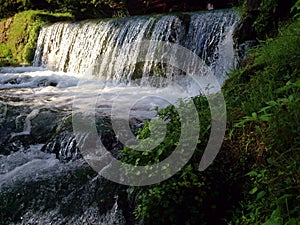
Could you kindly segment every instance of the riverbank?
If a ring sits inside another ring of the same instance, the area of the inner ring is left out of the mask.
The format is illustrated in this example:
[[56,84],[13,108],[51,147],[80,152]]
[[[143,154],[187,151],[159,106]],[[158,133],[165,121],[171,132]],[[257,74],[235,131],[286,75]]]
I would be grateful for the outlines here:
[[223,88],[229,114],[228,134],[225,139],[224,146],[231,152],[238,155],[239,167],[248,167],[243,176],[246,180],[241,194],[242,198],[237,206],[231,224],[299,224],[300,220],[299,210],[300,206],[300,169],[300,141],[299,136],[300,118],[300,75],[300,20],[283,25],[280,29],[278,36],[261,43],[259,47],[251,50],[240,69],[233,72]]

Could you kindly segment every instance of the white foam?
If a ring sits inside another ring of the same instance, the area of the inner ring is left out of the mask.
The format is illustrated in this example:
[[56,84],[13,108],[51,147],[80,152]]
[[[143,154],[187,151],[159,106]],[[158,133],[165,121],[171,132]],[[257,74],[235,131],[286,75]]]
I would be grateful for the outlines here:
[[2,187],[3,188],[13,186],[17,183],[23,183],[46,179],[50,179],[53,177],[58,176],[62,170],[71,170],[82,164],[82,162],[75,162],[67,164],[60,163],[56,158],[55,154],[51,154],[47,153],[41,151],[43,144],[38,144],[36,145],[32,145],[28,150],[24,151],[20,150],[7,156],[0,155],[0,191]]
[[[3,103],[18,106],[30,106],[34,110],[36,116],[39,109],[46,108],[50,109],[75,110],[77,109],[72,107],[75,99],[87,113],[96,111],[110,115],[112,106],[116,106],[120,109],[130,111],[133,116],[139,116],[142,118],[154,117],[153,109],[156,107],[165,107],[170,104],[175,104],[179,98],[186,98],[200,94],[197,87],[193,88],[193,83],[190,82],[190,87],[185,83],[182,85],[172,82],[167,86],[159,88],[147,86],[139,86],[133,83],[128,84],[112,81],[102,81],[98,79],[90,77],[80,77],[80,75],[60,72],[55,72],[35,67],[5,68],[6,73],[0,74],[0,93],[3,97]],[[20,133],[12,135],[14,136],[21,135],[30,133],[30,121],[33,115],[28,115],[26,122],[26,128]]]
[[59,88],[68,87],[77,85],[78,81],[81,76],[76,74],[71,74],[60,72],[54,72],[49,70],[45,70],[41,67],[15,67],[10,68],[3,68],[0,72],[0,89],[23,88],[33,88],[47,86],[55,86]]
[[[17,136],[28,135],[30,134],[31,130],[31,120],[36,117],[39,113],[39,109],[34,109],[31,113],[26,116],[25,121],[24,128],[22,132],[17,133],[13,133],[11,134],[11,138],[13,138]],[[18,118],[17,116],[16,120]]]

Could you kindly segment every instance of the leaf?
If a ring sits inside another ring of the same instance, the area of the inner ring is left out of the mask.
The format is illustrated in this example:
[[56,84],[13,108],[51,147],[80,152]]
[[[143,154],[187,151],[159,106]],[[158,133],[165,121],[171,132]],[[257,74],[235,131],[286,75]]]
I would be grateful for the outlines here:
[[283,203],[281,204],[285,203],[286,199],[291,198],[294,196],[291,194],[286,194],[282,195],[280,198],[279,197],[277,201],[280,203]]
[[[275,106],[277,105],[276,101],[274,105],[271,105],[264,107],[257,112],[259,113],[264,112],[268,110],[269,109],[270,109]],[[274,102],[274,101],[273,100],[273,102]],[[268,103],[267,102],[267,104],[268,104]]]
[[281,93],[290,89],[293,88],[293,85],[286,85],[282,87],[277,89],[276,92],[277,93]]
[[265,225],[282,225],[283,223],[283,217],[282,219],[280,209],[278,206],[277,209],[273,211],[271,217],[264,223],[262,224]]
[[[270,106],[275,106],[279,104],[275,101],[270,101],[266,103],[266,104]],[[265,108],[267,108],[266,106]],[[261,111],[262,111],[262,110],[261,109]]]
[[161,149],[160,147],[157,151],[157,154],[156,154],[158,158],[161,154],[162,156],[163,151],[162,147]]
[[264,191],[260,191],[257,195],[256,200],[258,200],[265,196],[266,192]]
[[249,191],[249,194],[253,195],[254,194],[259,190],[257,189],[259,188],[255,187],[253,189]]
[[256,125],[255,126],[255,130],[259,133],[261,134],[262,132],[262,130],[260,126]]
[[278,162],[276,162],[274,158],[268,158],[267,161],[270,165],[277,166],[278,166]]
[[289,219],[289,221],[285,224],[288,225],[298,225],[298,223],[296,219],[294,218],[293,218]]
[[247,175],[253,177],[258,175],[256,171],[251,171],[246,174]]
[[298,0],[292,8],[291,8],[290,12],[297,11],[299,11],[300,9],[300,1]]
[[266,122],[269,122],[271,118],[272,114],[264,114],[266,115],[261,115],[259,118],[259,120]]
[[138,165],[140,160],[140,158],[138,158],[137,160],[136,158],[135,165]]
[[256,120],[257,118],[257,113],[255,112],[252,113],[252,118]]
[[300,79],[298,79],[295,83],[296,88],[297,87],[300,87]]

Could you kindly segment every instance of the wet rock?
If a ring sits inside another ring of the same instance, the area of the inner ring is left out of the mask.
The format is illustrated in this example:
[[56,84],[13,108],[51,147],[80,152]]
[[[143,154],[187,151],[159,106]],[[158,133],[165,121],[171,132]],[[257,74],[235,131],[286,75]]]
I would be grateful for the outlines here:
[[58,114],[60,113],[48,111],[44,110],[46,111],[40,111],[37,116],[32,119],[31,122],[31,126],[32,126],[30,134],[36,143],[43,143],[47,141],[52,135],[55,131],[57,126],[61,119],[60,120],[61,115]]
[[59,84],[55,81],[52,81],[47,79],[43,79],[41,80],[37,83],[38,88],[39,87],[42,87],[51,86],[55,87]]
[[81,158],[74,134],[73,133],[72,121],[72,117],[71,115],[67,115],[60,119],[58,125],[57,123],[56,129],[51,132],[48,138],[45,142],[46,143],[44,147],[43,146],[42,151],[55,154],[57,159],[59,159],[62,161],[66,161],[75,160],[79,158]]
[[245,17],[239,22],[235,29],[234,34],[235,43],[239,45],[247,41],[256,41],[257,33],[254,27],[253,26],[254,21],[253,17]]
[[15,77],[13,77],[9,79],[2,83],[5,84],[10,84],[12,85],[19,84],[30,81],[31,77],[29,76],[24,76],[21,78],[17,76]]
[[254,26],[253,25],[258,16],[260,12],[259,5],[260,7],[261,1],[262,0],[247,0],[247,2],[246,13],[238,23],[233,33],[233,38],[235,43],[235,47],[238,57],[240,61],[243,61],[246,53],[249,48],[258,44],[257,38],[258,34]]
[[76,140],[72,132],[64,132],[57,135],[57,136],[52,139],[48,140],[46,145],[43,147],[42,151],[44,151],[50,153],[54,153],[58,159],[62,161],[66,161],[75,160],[81,158],[81,155],[77,146]]
[[[44,171],[43,176],[35,180],[22,180],[12,185],[0,186],[0,224],[30,224],[46,224],[47,220],[53,224],[82,224],[85,222],[89,223],[94,220],[93,224],[104,224],[99,221],[112,221],[106,225],[115,223],[124,224],[126,219],[122,213],[128,209],[121,208],[128,206],[125,202],[119,204],[119,193],[125,193],[126,187],[113,183],[100,177],[86,164],[74,166],[62,165],[56,164],[57,166]],[[52,171],[58,169],[57,173]],[[122,198],[122,202],[127,199]]]
[[[44,143],[46,143],[42,150],[42,151],[55,154],[57,158],[62,161],[66,161],[75,160],[82,157],[78,145],[77,141],[73,132],[72,115],[69,115],[59,120],[59,123],[56,127],[55,131],[49,133]],[[124,144],[119,141],[117,137],[111,122],[111,118],[104,116],[96,116],[95,123],[98,134],[101,141],[104,146],[116,159],[120,159],[121,155],[118,151],[124,148]],[[143,124],[141,120],[135,118],[131,118],[129,122],[125,120],[125,123],[130,123],[131,132],[136,133],[137,131]],[[119,130],[121,133],[125,134],[129,131],[126,131]]]
[[22,140],[13,139],[11,134],[23,132],[22,131],[25,123],[26,114],[30,112],[30,109],[27,107],[20,107],[3,104],[0,104],[0,154],[2,154],[6,155],[18,150],[24,147],[23,142],[25,141],[26,143],[26,138]]
[[0,131],[0,140],[1,154],[8,154],[28,147],[33,144],[43,143],[47,142],[54,132],[59,122],[61,116],[57,113],[46,110],[32,110],[26,107],[6,106],[6,111],[0,119],[1,126]]
[[[0,224],[85,224],[133,224],[132,212],[135,208],[131,202],[125,187],[102,178],[82,160],[73,131],[72,116],[68,113],[46,109],[40,109],[34,110],[27,107],[6,106],[2,105],[0,121],[1,125],[0,134],[1,154],[5,153],[9,156],[1,156],[5,162],[5,157],[12,157],[17,153],[16,162],[9,162],[17,168],[8,167],[2,168],[4,173],[0,173]],[[96,119],[96,125],[99,137],[107,149],[112,153],[115,158],[120,159],[119,149],[123,148],[123,144],[118,140],[112,126],[110,118],[99,115]],[[142,121],[132,117],[129,122],[132,131],[136,132],[142,125]],[[32,144],[42,143],[38,149],[36,155],[31,159],[26,156]],[[25,161],[19,160],[20,156],[25,156]]]

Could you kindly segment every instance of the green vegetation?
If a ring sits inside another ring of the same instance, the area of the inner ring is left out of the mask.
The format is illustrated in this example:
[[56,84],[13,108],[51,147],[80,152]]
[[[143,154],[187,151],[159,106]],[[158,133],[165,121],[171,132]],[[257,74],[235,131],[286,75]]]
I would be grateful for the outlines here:
[[[199,113],[201,128],[200,136],[199,140],[204,140],[198,143],[196,152],[188,164],[179,172],[171,178],[161,183],[144,188],[135,188],[139,194],[138,199],[139,204],[135,213],[136,219],[142,219],[147,224],[197,224],[201,220],[205,225],[204,221],[208,221],[212,222],[211,214],[204,214],[213,206],[205,201],[216,202],[218,198],[223,198],[221,190],[226,184],[222,181],[218,184],[213,184],[215,176],[210,176],[210,169],[205,174],[198,172],[199,163],[204,149],[206,145],[210,130],[210,114],[207,100],[203,97],[196,97],[193,101]],[[170,106],[162,110],[158,111],[159,117],[165,121],[169,121],[167,124],[167,129],[166,136],[161,144],[156,148],[152,150],[140,152],[126,148],[122,151],[123,156],[122,161],[138,166],[142,166],[157,163],[168,157],[177,146],[180,138],[182,127],[189,125],[181,121],[179,114],[174,106]],[[151,123],[147,122],[142,130],[139,131],[138,136],[141,139],[145,139],[149,136],[151,132],[162,132],[158,130],[154,131]],[[143,149],[147,149],[147,145],[152,143],[145,142],[143,146],[139,146]],[[215,190],[214,196],[209,195],[212,190]],[[220,169],[217,173],[220,175],[223,171]],[[182,150],[182,154],[185,154],[185,150]],[[188,114],[189,110],[183,113]],[[148,177],[141,177],[142,180]],[[184,104],[187,102],[182,102],[179,104]],[[188,144],[190,140],[185,140]]]
[[[205,0],[192,1],[166,0],[109,0],[44,0],[0,0],[0,18],[8,18],[19,12],[29,10],[44,10],[54,12],[71,13],[77,20],[107,17],[122,17],[132,15],[150,14],[154,13],[186,11],[193,11],[207,8],[206,7],[207,1]],[[216,8],[224,8],[231,7],[236,4],[236,0],[214,0],[213,2]]]
[[243,155],[254,159],[250,171],[246,174],[249,178],[245,184],[244,197],[233,224],[299,224],[300,220],[299,212],[300,208],[300,141],[299,137],[300,113],[300,39],[300,20],[282,28],[278,37],[265,41],[259,48],[252,51],[248,57],[249,63],[244,67],[232,74],[224,89],[230,112],[230,134],[229,139],[238,146],[244,147]]
[[[228,111],[228,122],[226,134],[222,148],[216,160],[205,172],[199,172],[198,167],[210,133],[210,113],[206,99],[201,96],[192,99],[199,113],[201,130],[196,150],[188,164],[178,173],[164,182],[147,187],[135,188],[138,206],[135,212],[135,217],[147,224],[256,224],[273,225],[280,224],[295,225],[300,224],[300,123],[300,24],[299,16],[300,0],[292,8],[294,21],[285,22],[278,31],[280,1],[263,0],[260,5],[258,14],[253,25],[261,40],[259,46],[250,50],[240,69],[231,73],[223,89]],[[39,28],[46,23],[71,18],[70,14],[64,15],[51,14],[39,11],[26,11],[0,22],[0,65],[23,63],[29,64],[32,59]],[[185,126],[175,108],[171,106],[158,112],[160,118],[168,122],[166,136],[161,144],[153,150],[140,152],[127,148],[122,151],[124,162],[138,166],[156,163],[168,157],[178,144],[182,126]],[[98,5],[99,12],[91,15],[92,17],[102,15],[108,12],[114,13],[114,8],[122,8],[122,1],[94,1],[82,8],[83,1],[55,1],[49,0],[45,2],[41,1],[39,5],[51,4],[50,10],[72,13],[77,18],[82,18],[88,10]],[[1,13],[11,16],[9,13],[31,8],[32,1],[2,1]],[[152,133],[150,122],[146,122],[144,126],[138,133],[138,138],[145,139]],[[109,10],[102,11],[103,4],[109,6]],[[290,14],[285,12],[282,18]]]
[[27,65],[32,62],[40,28],[44,25],[51,22],[55,22],[63,20],[69,20],[73,18],[68,14],[61,14],[59,13],[53,14],[40,11],[35,11],[31,10],[16,14],[14,17],[1,21],[0,24],[0,65],[13,65],[22,63]]
[[49,11],[53,13],[70,13],[77,19],[93,18],[110,17],[115,13],[119,12],[124,11],[125,0],[92,0],[88,1],[84,0],[67,0],[63,1],[57,0],[41,0],[37,1],[33,0],[0,0],[0,12],[1,18],[6,18],[10,17],[19,12],[30,10],[44,10]]
[[295,4],[297,0],[284,1],[282,0],[241,0],[239,3],[240,7],[237,10],[243,19],[242,30],[241,29],[237,35],[238,44],[246,40],[253,40],[257,39],[262,40],[266,40],[267,38],[274,37],[278,35],[279,24],[289,19],[296,11],[296,9],[291,11],[291,9]]
[[[197,97],[193,100],[198,109],[201,129],[198,145],[194,155],[188,164],[177,174],[167,181],[147,187],[136,188],[138,206],[135,212],[136,218],[142,220],[147,224],[255,224],[274,225],[278,224],[296,225],[300,223],[300,106],[300,19],[281,26],[278,36],[262,41],[258,47],[252,49],[248,54],[241,68],[229,74],[230,78],[226,83],[223,90],[228,110],[228,124],[226,134],[222,148],[215,162],[205,171],[200,173],[197,168],[210,131],[210,115],[205,98]],[[175,107],[169,107],[159,112],[159,117],[168,122],[166,136],[162,144],[153,150],[141,152],[134,151],[128,148],[123,150],[123,161],[135,165],[147,165],[159,162],[168,156],[177,146],[182,124]],[[147,123],[138,133],[138,137],[142,139],[149,137],[151,130],[151,124]],[[294,9],[300,6],[298,2]]]

